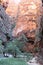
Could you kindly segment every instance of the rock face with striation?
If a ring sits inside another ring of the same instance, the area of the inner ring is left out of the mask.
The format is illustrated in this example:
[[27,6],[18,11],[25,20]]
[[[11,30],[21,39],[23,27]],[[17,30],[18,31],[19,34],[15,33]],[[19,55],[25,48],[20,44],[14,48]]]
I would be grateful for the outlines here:
[[[35,37],[33,38],[37,37],[35,41],[39,41],[40,39],[38,35],[40,34],[39,31],[40,31],[40,27],[41,17],[41,12],[42,4],[41,0],[35,0],[37,1],[33,0],[21,0],[21,4],[20,2],[18,9],[18,13],[17,22],[15,28],[14,27],[13,31],[12,35],[14,36],[18,36],[17,35],[22,32],[26,33],[26,34],[28,38],[31,37]],[[28,33],[27,34],[27,32],[28,32]]]
[[11,26],[10,22],[9,17],[6,13],[3,7],[0,5],[0,39],[4,41],[8,40],[6,38],[6,34],[11,35]]

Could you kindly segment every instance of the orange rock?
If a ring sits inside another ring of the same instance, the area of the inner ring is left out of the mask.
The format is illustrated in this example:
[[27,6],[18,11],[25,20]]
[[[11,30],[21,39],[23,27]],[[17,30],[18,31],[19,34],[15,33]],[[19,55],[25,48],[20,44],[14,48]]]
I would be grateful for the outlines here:
[[[41,3],[41,0],[40,0],[39,1],[37,0],[35,1],[35,0],[22,0],[21,3],[19,4],[19,13],[18,14],[17,22],[15,28],[13,29],[13,33],[12,34],[13,36],[17,36],[18,33],[22,32],[22,31],[26,31],[26,32],[28,31],[31,32],[37,29],[38,25],[37,25],[37,19],[40,19],[40,15],[41,15],[41,7],[42,7],[42,3]],[[36,34],[34,33],[34,34]],[[31,35],[29,34],[31,36]],[[40,23],[40,22],[39,22]],[[33,34],[33,33],[32,33]],[[33,36],[34,36],[34,35]]]

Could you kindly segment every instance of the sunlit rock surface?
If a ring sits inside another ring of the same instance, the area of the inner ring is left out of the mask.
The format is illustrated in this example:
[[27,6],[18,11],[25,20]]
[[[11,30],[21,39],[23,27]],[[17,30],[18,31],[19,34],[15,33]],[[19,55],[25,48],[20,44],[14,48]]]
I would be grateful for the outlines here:
[[[12,35],[14,36],[17,36],[18,34],[19,33],[25,31],[25,32],[29,31],[28,34],[29,35],[31,36],[32,34],[34,37],[35,31],[37,28],[39,30],[40,26],[41,13],[41,10],[42,4],[41,0],[35,0],[37,1],[33,0],[22,0],[19,5],[18,9],[18,13],[17,22],[15,28],[14,27],[13,31]],[[39,35],[39,31],[38,32],[37,30],[38,33]]]
[[17,11],[18,7],[13,0],[10,1],[10,0],[9,1],[9,3],[7,9],[6,10],[7,14],[9,14],[11,16],[16,16],[17,15]]
[[1,4],[2,6],[3,4],[6,8],[7,5],[6,13],[10,16],[16,16],[18,7],[15,1],[17,0],[1,0],[2,1]]
[[[8,2],[8,5],[6,11],[9,16],[14,17],[15,21],[14,22],[16,21],[16,25],[14,29],[13,30],[12,34],[13,36],[17,36],[19,33],[24,32],[26,33],[28,30],[28,35],[26,36],[31,37],[29,36],[35,37],[35,33],[36,32],[37,33],[38,32],[38,34],[36,34],[37,36],[39,34],[40,24],[41,14],[41,10],[42,4],[41,0],[35,0],[37,1],[33,0],[20,0],[22,1],[17,0],[17,2],[14,0],[10,0],[6,1],[8,0],[3,0],[4,2]],[[36,31],[37,29],[38,31]],[[18,1],[19,1],[19,2],[18,3]]]

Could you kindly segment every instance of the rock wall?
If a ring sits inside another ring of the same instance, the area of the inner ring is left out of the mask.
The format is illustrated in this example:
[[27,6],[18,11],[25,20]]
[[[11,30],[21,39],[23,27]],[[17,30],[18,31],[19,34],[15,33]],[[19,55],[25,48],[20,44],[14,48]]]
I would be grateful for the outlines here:
[[6,35],[7,33],[10,37],[11,35],[11,26],[10,22],[9,17],[6,13],[3,7],[0,5],[0,39],[5,42],[7,39],[6,40]]
[[[20,34],[22,32],[27,33],[28,31],[28,35],[26,36],[30,37],[34,37],[38,35],[39,33],[40,26],[41,18],[41,12],[42,4],[41,0],[35,0],[37,1],[33,0],[22,0],[20,4],[19,3],[18,12],[18,16],[16,21],[16,25],[14,29],[13,30],[13,36],[17,36],[19,32]],[[38,33],[38,34],[37,35],[37,33]],[[37,36],[37,38],[38,38],[38,37]]]

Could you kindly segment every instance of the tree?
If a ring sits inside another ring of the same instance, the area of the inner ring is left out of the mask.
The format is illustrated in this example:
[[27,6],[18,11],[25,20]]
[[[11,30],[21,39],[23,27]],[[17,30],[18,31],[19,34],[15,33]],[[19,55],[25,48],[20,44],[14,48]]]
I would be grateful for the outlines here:
[[13,40],[6,43],[6,47],[4,49],[4,53],[9,53],[13,55],[15,58],[17,55],[21,55],[23,50],[23,48],[25,44],[27,41],[27,39],[24,34],[18,38],[13,39]]

